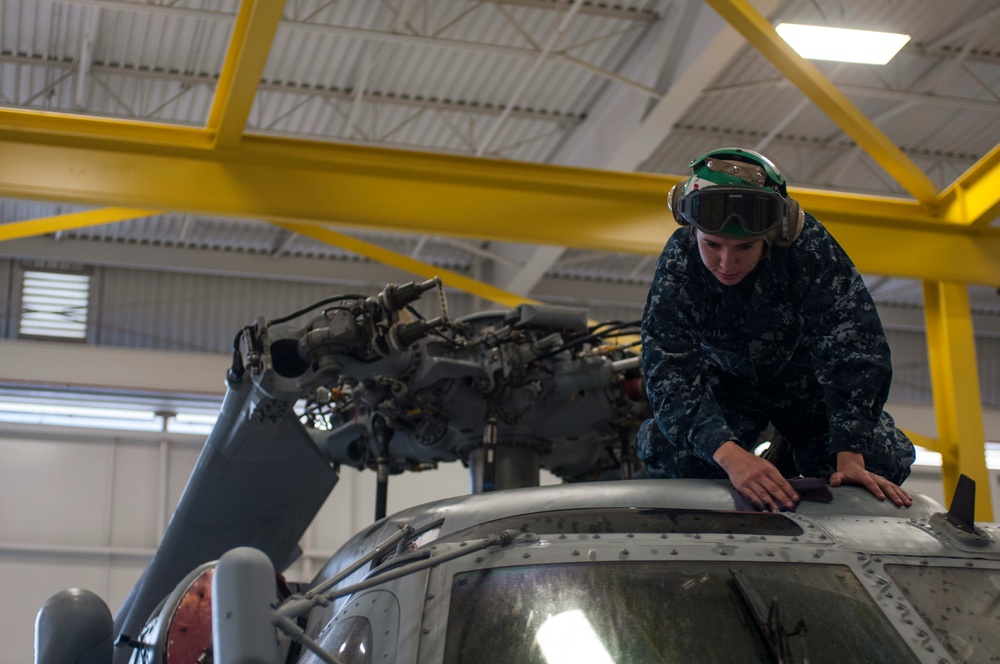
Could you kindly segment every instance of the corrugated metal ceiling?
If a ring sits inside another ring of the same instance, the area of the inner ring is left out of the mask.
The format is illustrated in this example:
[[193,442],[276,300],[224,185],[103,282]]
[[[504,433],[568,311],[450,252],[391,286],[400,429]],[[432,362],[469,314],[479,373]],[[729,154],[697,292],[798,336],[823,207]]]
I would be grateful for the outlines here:
[[[695,0],[637,0],[610,4],[556,0],[288,0],[246,128],[247,132],[554,163],[572,146],[585,150],[595,131],[588,123],[597,105],[629,90],[652,103],[669,88],[680,57],[704,47],[706,20]],[[131,0],[0,0],[0,105],[16,108],[58,111],[199,126],[205,124],[239,4],[236,0],[159,2]],[[1000,3],[992,0],[911,1],[875,0],[785,0],[768,16],[772,19],[907,31],[914,40],[886,67],[821,63],[818,67],[940,187],[944,187],[1000,141]],[[653,172],[682,174],[692,157],[718,146],[735,144],[760,149],[773,158],[794,185],[849,192],[906,195],[898,185],[755,50],[745,45],[714,80],[709,80],[640,168]],[[288,234],[271,226],[186,215],[162,216],[61,233],[65,241],[131,243],[347,260],[347,252]],[[355,233],[369,241],[458,271],[469,271],[478,259],[504,265],[504,247],[431,238]],[[644,283],[653,268],[643,257],[572,251],[553,261],[546,273],[556,278]],[[0,201],[0,221],[9,222],[72,211],[67,205]],[[980,311],[1000,310],[1000,300],[990,288],[973,290]],[[906,291],[896,282],[880,288],[919,302],[919,288],[914,281]],[[598,166],[611,155],[595,154],[586,165]]]

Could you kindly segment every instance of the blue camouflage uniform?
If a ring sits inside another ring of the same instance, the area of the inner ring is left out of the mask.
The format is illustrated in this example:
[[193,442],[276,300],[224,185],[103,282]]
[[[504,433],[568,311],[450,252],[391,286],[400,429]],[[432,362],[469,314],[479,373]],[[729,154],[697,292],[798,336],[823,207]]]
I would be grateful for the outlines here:
[[874,303],[853,263],[824,227],[808,213],[801,236],[790,248],[771,246],[754,271],[735,286],[723,286],[702,263],[691,227],[681,227],[670,238],[659,259],[641,327],[643,369],[654,418],[645,422],[636,436],[637,453],[650,477],[728,477],[712,456],[724,442],[732,440],[751,451],[769,422],[791,443],[794,461],[802,475],[828,478],[836,469],[837,451],[862,452],[867,469],[899,485],[908,475],[914,456],[913,445],[883,409],[891,381],[890,351]]

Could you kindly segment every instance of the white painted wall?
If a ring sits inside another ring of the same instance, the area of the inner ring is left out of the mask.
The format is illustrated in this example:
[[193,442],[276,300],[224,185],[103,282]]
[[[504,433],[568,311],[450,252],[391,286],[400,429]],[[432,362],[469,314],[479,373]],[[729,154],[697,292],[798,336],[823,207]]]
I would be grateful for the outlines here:
[[[34,619],[40,606],[57,591],[71,587],[84,587],[103,597],[114,613],[145,567],[158,542],[161,506],[173,511],[197,458],[203,440],[190,436],[124,433],[113,431],[6,425],[0,429],[0,579],[4,590],[0,598],[0,664],[18,664],[32,660]],[[307,581],[346,539],[372,522],[375,508],[375,474],[347,469],[301,543],[306,555],[285,573],[291,581]],[[435,472],[392,477],[389,487],[389,512],[433,500],[468,493],[468,472],[459,464],[448,464]]]

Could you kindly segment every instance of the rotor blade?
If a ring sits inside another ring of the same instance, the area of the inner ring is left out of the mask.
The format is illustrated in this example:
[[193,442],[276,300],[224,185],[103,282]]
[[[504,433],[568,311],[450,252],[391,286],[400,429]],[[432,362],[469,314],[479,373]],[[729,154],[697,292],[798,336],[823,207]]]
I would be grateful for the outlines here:
[[[291,403],[272,401],[246,378],[240,385],[230,385],[217,422],[209,435],[156,554],[114,620],[116,639],[122,634],[135,638],[155,608],[191,570],[203,563],[216,560],[232,548],[249,545],[266,553],[277,569],[288,562],[300,538],[339,479],[330,461],[324,458],[296,416]],[[129,648],[117,648],[114,663],[126,662],[131,655]]]

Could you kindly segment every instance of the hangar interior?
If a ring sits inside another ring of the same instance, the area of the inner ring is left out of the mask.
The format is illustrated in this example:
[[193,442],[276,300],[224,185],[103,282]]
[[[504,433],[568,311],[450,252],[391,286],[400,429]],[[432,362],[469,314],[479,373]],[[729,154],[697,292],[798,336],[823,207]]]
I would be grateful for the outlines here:
[[[675,225],[665,207],[666,193],[696,156],[725,145],[751,148],[771,157],[790,183],[790,193],[825,224],[853,258],[877,303],[893,352],[894,380],[888,409],[925,451],[909,485],[942,500],[960,472],[977,479],[979,518],[995,519],[1000,441],[1000,2],[989,0],[832,0],[305,0],[0,0],[0,461],[0,568],[7,592],[0,608],[1,663],[27,660],[35,611],[51,593],[69,586],[89,587],[114,607],[123,599],[159,540],[221,400],[234,332],[258,316],[278,316],[334,294],[377,292],[385,285],[442,275],[454,317],[531,300],[587,308],[593,320],[635,321],[641,316],[656,257]],[[781,21],[906,33],[912,38],[887,66],[805,60],[790,50],[772,30]],[[291,573],[307,579],[332,550],[372,519],[374,478],[345,470]],[[466,470],[454,466],[392,479],[390,510],[467,490]]]

